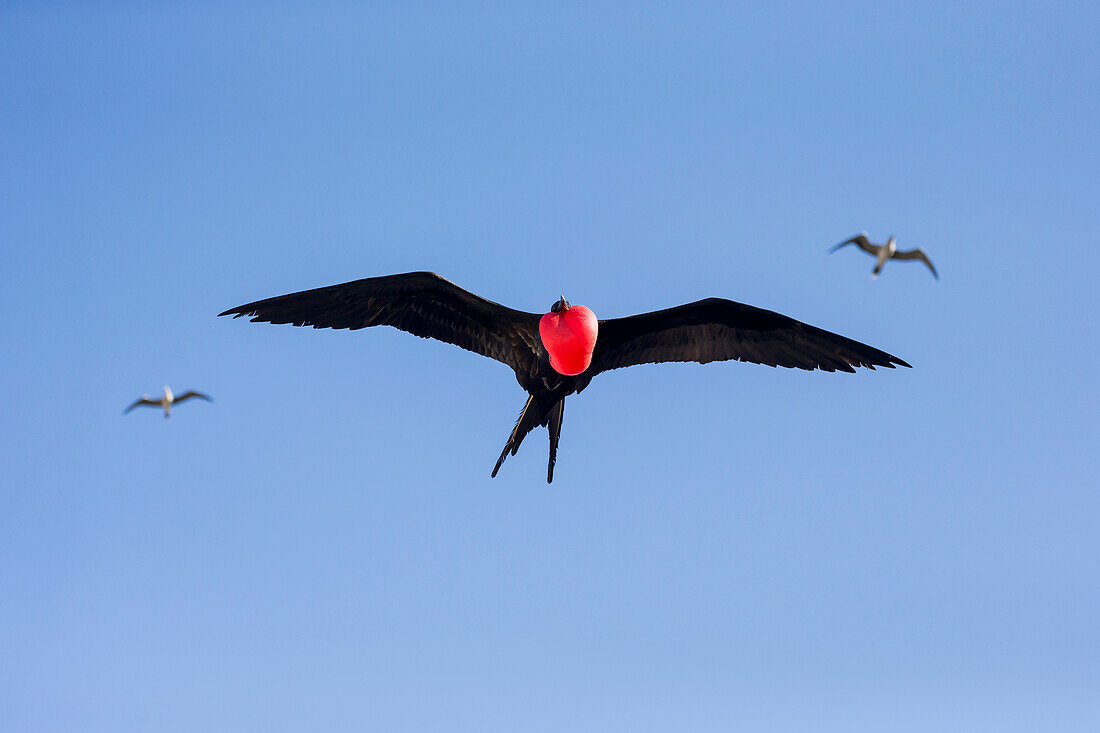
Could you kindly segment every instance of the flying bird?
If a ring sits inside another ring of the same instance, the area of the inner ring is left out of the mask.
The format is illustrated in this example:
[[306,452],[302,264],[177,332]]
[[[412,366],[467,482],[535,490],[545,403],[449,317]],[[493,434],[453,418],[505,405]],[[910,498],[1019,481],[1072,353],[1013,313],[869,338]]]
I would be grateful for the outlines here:
[[885,245],[875,245],[870,242],[866,231],[832,247],[830,254],[849,244],[857,244],[859,248],[877,257],[877,263],[871,277],[876,280],[888,259],[906,260],[919,260],[925,263],[937,280],[939,276],[931,261],[922,249],[918,248],[907,251],[898,251],[896,244],[896,238],[891,236]]
[[413,272],[358,280],[257,301],[230,309],[218,315],[250,316],[252,321],[351,330],[385,324],[424,338],[434,338],[500,361],[512,368],[520,385],[530,395],[491,473],[494,478],[508,455],[515,455],[526,435],[540,425],[548,428],[550,442],[547,481],[552,483],[566,396],[580,392],[601,372],[644,363],[734,360],[809,370],[855,372],[855,367],[910,366],[896,356],[773,312],[715,297],[659,311],[621,318],[598,320],[588,307],[570,304],[563,295],[543,315],[505,307],[468,291],[432,272]]
[[178,404],[192,398],[199,398],[210,402],[214,401],[210,397],[202,393],[192,390],[184,393],[178,396],[175,396],[168,385],[164,385],[164,395],[158,398],[143,395],[124,410],[123,415],[127,414],[136,407],[143,406],[159,407],[163,409],[167,420],[170,416],[170,412],[173,405]]

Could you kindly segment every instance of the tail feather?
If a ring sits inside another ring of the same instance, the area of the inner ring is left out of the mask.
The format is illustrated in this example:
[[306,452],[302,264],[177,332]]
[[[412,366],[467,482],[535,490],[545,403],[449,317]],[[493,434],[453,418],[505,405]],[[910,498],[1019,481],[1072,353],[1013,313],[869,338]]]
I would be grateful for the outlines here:
[[547,426],[549,431],[550,445],[547,482],[552,483],[557,451],[564,414],[564,398],[556,402],[548,409],[532,395],[521,412],[513,430],[492,471],[491,477],[495,477],[508,456],[516,454],[526,435],[539,426]]
[[548,426],[550,443],[547,482],[552,483],[557,451],[564,414],[564,405],[565,399],[563,398],[556,403],[549,413]]
[[520,414],[515,426],[490,476],[495,477],[508,455],[515,455],[525,436],[535,428],[542,424],[545,424],[543,414],[535,397],[531,395]]

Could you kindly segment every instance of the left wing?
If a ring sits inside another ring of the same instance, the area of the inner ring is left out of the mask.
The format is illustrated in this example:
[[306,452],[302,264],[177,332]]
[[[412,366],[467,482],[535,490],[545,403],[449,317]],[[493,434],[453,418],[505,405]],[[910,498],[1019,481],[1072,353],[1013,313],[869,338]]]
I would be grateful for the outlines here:
[[908,363],[881,350],[767,310],[723,299],[713,298],[651,313],[600,321],[590,374],[643,363],[737,360],[776,366],[814,370],[855,372],[855,367],[910,367]]
[[199,398],[209,402],[213,402],[212,398],[205,394],[191,390],[193,391],[188,391],[174,398],[173,402],[177,404],[182,402],[191,398]]
[[919,260],[924,262],[932,272],[936,279],[939,279],[938,274],[931,261],[922,249],[918,248],[905,252],[899,251],[895,252],[893,259],[904,260]]

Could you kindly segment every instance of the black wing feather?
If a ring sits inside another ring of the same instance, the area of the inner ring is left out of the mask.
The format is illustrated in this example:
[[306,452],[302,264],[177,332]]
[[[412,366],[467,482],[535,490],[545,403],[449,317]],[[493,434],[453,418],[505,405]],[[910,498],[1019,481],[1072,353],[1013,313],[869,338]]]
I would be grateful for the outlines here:
[[199,398],[209,402],[213,402],[212,398],[205,394],[194,390],[190,390],[174,398],[173,402],[177,404],[192,398]]
[[414,272],[359,280],[258,301],[227,310],[219,315],[248,316],[254,321],[338,329],[357,329],[380,325],[388,325],[421,337],[437,339],[503,362],[520,373],[534,373],[542,347],[538,334],[539,315],[511,309],[478,296],[431,272]]
[[145,405],[157,407],[160,407],[160,402],[144,397],[138,399],[123,410],[123,415],[127,414],[138,406]]
[[590,373],[595,374],[604,371],[643,363],[734,360],[808,370],[854,372],[856,367],[877,367],[911,366],[899,358],[864,344],[770,311],[723,299],[712,298],[669,309],[617,319],[601,320]]
[[919,248],[907,251],[896,251],[893,258],[900,260],[919,260],[925,263],[937,280],[940,277],[930,259],[922,249]]
[[864,251],[877,256],[879,248],[871,243],[866,232],[862,233],[836,245],[830,249],[830,253],[834,252],[849,244],[855,243],[858,247]]

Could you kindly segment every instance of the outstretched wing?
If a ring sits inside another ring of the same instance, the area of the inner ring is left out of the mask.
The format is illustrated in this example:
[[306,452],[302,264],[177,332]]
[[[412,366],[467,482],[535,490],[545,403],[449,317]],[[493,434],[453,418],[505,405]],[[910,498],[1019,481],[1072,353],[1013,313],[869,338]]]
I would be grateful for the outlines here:
[[856,367],[882,367],[911,366],[904,361],[880,350],[774,312],[718,298],[713,298],[664,310],[622,318],[600,321],[591,370],[592,374],[642,363],[734,360],[809,370],[854,372]]
[[209,402],[213,402],[212,398],[205,394],[191,390],[177,396],[175,396],[173,402],[177,404],[192,398],[199,398]]
[[938,274],[931,261],[921,248],[917,248],[906,252],[898,251],[893,255],[893,259],[904,260],[919,260],[924,262],[932,272],[936,279],[939,279]]
[[538,332],[539,315],[511,309],[478,296],[431,272],[415,272],[359,280],[258,301],[227,310],[219,315],[252,316],[251,320],[316,328],[357,329],[379,325],[388,325],[421,337],[437,339],[503,362],[520,373],[534,373],[542,347]]
[[160,403],[159,400],[153,400],[146,397],[143,397],[138,399],[127,407],[123,412],[124,415],[127,414],[136,407],[142,405],[160,407]]
[[870,243],[866,231],[836,245],[830,249],[830,253],[834,252],[843,247],[849,244],[855,243],[864,251],[874,255],[878,254],[878,247]]

